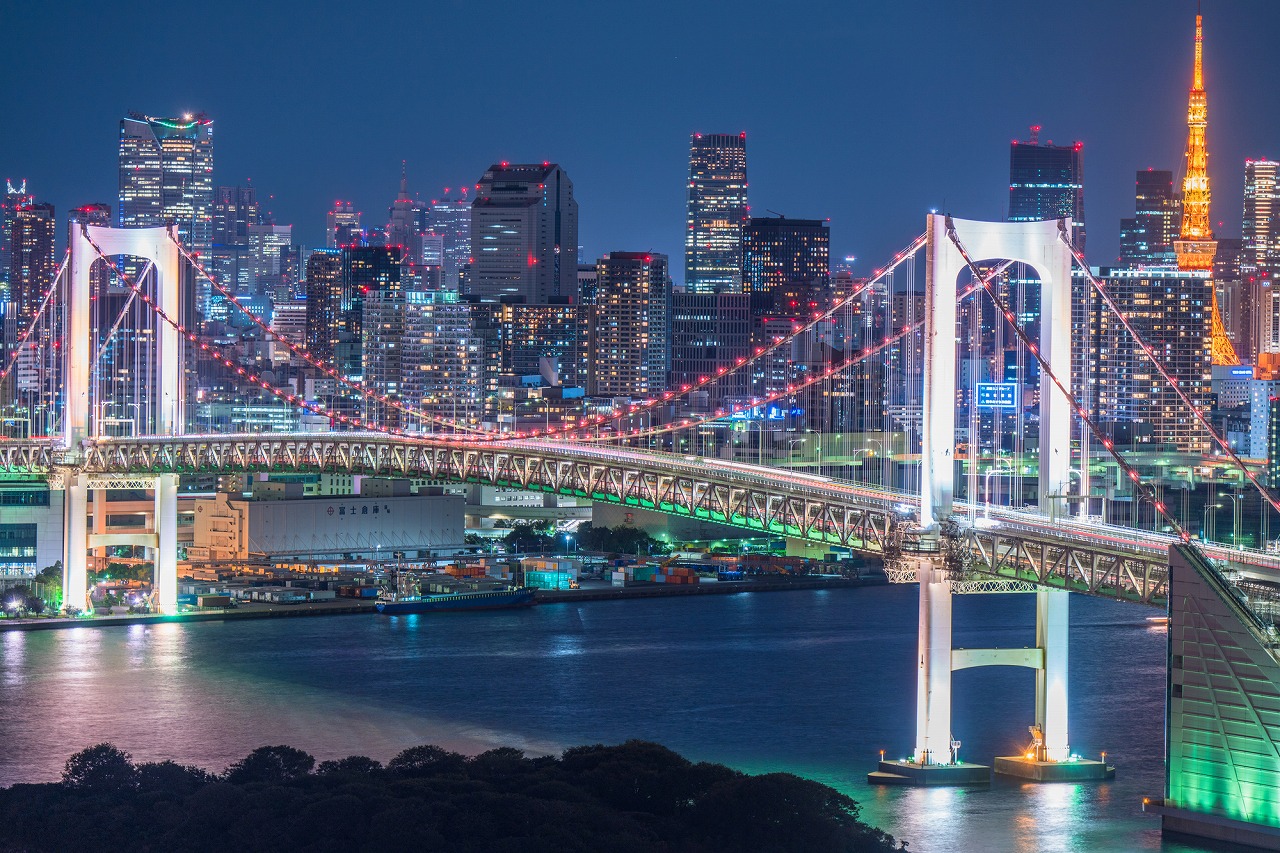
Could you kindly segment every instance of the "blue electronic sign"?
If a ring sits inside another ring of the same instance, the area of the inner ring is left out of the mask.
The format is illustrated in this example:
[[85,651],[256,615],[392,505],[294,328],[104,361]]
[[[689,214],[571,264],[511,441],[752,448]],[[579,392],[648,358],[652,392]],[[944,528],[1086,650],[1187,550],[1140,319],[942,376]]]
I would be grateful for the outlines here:
[[1017,396],[1018,384],[1009,382],[1001,383],[977,382],[976,393],[976,400],[978,408],[1015,408],[1017,404]]

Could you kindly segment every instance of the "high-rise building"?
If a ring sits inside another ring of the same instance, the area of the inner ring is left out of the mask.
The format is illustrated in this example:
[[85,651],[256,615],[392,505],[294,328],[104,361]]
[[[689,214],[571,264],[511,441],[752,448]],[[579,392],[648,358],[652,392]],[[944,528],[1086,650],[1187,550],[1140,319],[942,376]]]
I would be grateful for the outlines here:
[[[202,114],[168,118],[132,114],[120,121],[119,156],[119,223],[124,226],[152,226],[174,223],[179,237],[187,249],[203,259],[209,256],[212,243],[214,190],[213,181],[213,122]],[[202,313],[207,312],[211,287],[202,278],[196,277],[195,307]]]
[[[1173,191],[1172,172],[1164,170],[1147,169],[1136,172],[1135,191],[1135,217],[1131,220],[1122,220],[1121,263],[1131,267],[1164,265],[1169,266],[1177,263],[1173,243],[1178,234],[1180,215],[1178,200]],[[1125,223],[1131,223],[1127,229]]]
[[250,272],[247,294],[255,296],[274,296],[278,288],[283,293],[290,292],[294,283],[289,262],[289,251],[293,243],[291,225],[257,224],[247,226],[246,240],[248,248]]
[[1242,323],[1246,339],[1243,348],[1237,343],[1238,354],[1249,363],[1260,352],[1280,352],[1280,348],[1270,349],[1275,337],[1271,328],[1280,324],[1280,294],[1276,293],[1275,281],[1280,264],[1280,211],[1277,207],[1277,172],[1280,164],[1266,159],[1250,160],[1245,162],[1244,206],[1242,224],[1242,250],[1240,260],[1240,279],[1245,296]]
[[375,246],[346,246],[341,250],[343,277],[342,301],[343,319],[343,329],[351,335],[354,341],[363,342],[364,298],[374,291],[383,294],[384,301],[394,301],[402,295],[401,266],[402,253],[399,247]]
[[687,189],[687,216],[685,242],[685,289],[690,292],[740,292],[742,287],[742,236],[749,213],[747,199],[746,134],[695,134],[690,142],[690,165]]
[[46,292],[51,284],[56,273],[55,245],[56,227],[55,211],[53,204],[33,202],[15,207],[8,219],[9,265],[9,300],[17,306],[16,316],[20,326],[24,327],[33,319]]
[[34,203],[34,197],[27,192],[27,183],[25,178],[16,188],[11,180],[6,180],[6,192],[0,199],[0,304],[7,300],[7,286],[9,279],[11,259],[10,222],[17,208]]
[[326,248],[336,248],[365,242],[361,225],[361,213],[355,210],[351,202],[336,201],[333,209],[326,213]]
[[474,334],[470,305],[459,300],[456,289],[436,292],[418,292],[405,294],[402,355],[403,375],[402,396],[407,403],[432,415],[468,424],[479,424],[483,409],[486,342],[482,336]]
[[[1213,302],[1212,281],[1208,270],[1140,269],[1101,269],[1100,274],[1113,299],[1138,333],[1160,356],[1161,362],[1196,406],[1204,410],[1212,408],[1210,314]],[[1208,449],[1208,436],[1129,334],[1109,311],[1100,313],[1101,352],[1096,379],[1098,409],[1103,420],[1128,422],[1138,425],[1139,441],[1174,445],[1182,452],[1201,452]]]
[[670,360],[668,324],[670,315],[671,291],[666,255],[637,252],[611,252],[597,262],[597,282],[590,326],[588,393],[592,395],[642,397],[665,391]]
[[451,188],[446,188],[442,197],[431,201],[427,211],[427,233],[441,240],[441,273],[442,285],[445,289],[458,290],[460,271],[471,261],[471,201],[467,186],[457,190],[457,197],[453,197]]
[[823,220],[791,219],[779,216],[766,218],[751,218],[743,233],[742,248],[743,269],[742,274],[743,292],[755,294],[767,294],[772,296],[775,310],[788,310],[811,301],[825,291],[830,281],[830,228]]
[[402,174],[398,193],[388,210],[388,223],[385,230],[385,243],[390,246],[399,246],[402,250],[402,279],[407,289],[419,289],[409,283],[422,280],[422,268],[425,263],[423,236],[427,227],[427,203],[411,196],[407,187],[407,174],[405,165],[402,161]]
[[305,276],[306,282],[306,349],[317,358],[329,364],[333,363],[343,329],[343,265],[341,252],[336,249],[316,249],[307,259]]
[[468,294],[487,299],[518,298],[529,304],[547,304],[575,295],[577,270],[575,257],[578,235],[578,205],[574,197],[572,182],[558,164],[546,163],[539,165],[500,163],[490,167],[478,183],[471,210],[471,242],[473,258],[468,281]]
[[[234,293],[249,294],[252,275],[249,254],[248,227],[261,224],[261,212],[254,186],[241,187],[218,187],[215,192],[213,206],[212,243],[210,253],[209,270],[219,283]],[[211,295],[211,305],[222,298],[218,295]],[[214,316],[222,312],[213,311]]]
[[[375,288],[361,295],[361,383],[379,396],[392,400],[400,400],[403,380],[404,366],[402,343],[404,335],[405,293],[398,288]],[[397,427],[401,424],[400,411],[395,407],[378,404],[366,415],[380,426]]]
[[1073,225],[1073,243],[1083,253],[1085,245],[1085,233],[1082,143],[1076,142],[1068,146],[1056,146],[1050,141],[1041,145],[1039,139],[1040,125],[1032,126],[1030,140],[1012,142],[1010,148],[1010,187],[1008,221],[1021,222],[1069,218]]
[[[743,293],[691,293],[682,291],[673,294],[671,313],[671,354],[669,387],[676,388],[695,384],[703,377],[716,375],[722,369],[729,371],[750,355],[752,339],[752,295]],[[708,387],[708,408],[714,410],[733,400],[742,400],[750,397],[750,377],[746,370],[737,370]]]

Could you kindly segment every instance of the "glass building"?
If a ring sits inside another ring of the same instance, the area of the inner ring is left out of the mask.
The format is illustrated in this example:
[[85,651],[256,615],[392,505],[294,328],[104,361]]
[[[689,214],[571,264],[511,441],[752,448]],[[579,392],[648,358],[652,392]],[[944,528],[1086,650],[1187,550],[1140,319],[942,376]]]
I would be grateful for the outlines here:
[[1012,141],[1010,148],[1010,187],[1008,221],[1015,222],[1039,221],[1069,217],[1074,225],[1073,243],[1083,253],[1085,245],[1082,143],[1076,142],[1069,146],[1056,146],[1049,142],[1041,145],[1038,138],[1039,126],[1033,126],[1030,141]]
[[746,133],[736,134],[692,134],[690,146],[690,166],[687,190],[687,217],[685,241],[685,286],[687,291],[697,293],[738,292],[742,291],[742,237],[749,213],[747,200]]
[[[195,254],[208,258],[213,240],[213,122],[202,114],[167,119],[132,113],[120,122],[119,147],[119,224],[123,226],[155,226],[173,222],[184,245]],[[210,287],[202,278],[196,278],[196,306],[202,314],[208,310]]]

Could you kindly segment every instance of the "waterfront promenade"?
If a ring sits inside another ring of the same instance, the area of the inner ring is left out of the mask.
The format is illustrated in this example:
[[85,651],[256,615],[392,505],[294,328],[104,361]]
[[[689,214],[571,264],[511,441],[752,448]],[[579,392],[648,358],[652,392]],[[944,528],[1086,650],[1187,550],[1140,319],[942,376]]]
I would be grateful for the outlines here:
[[[298,617],[377,614],[373,602],[348,599],[335,601],[292,604],[245,603],[232,608],[213,608],[189,611],[175,615],[143,614],[99,615],[73,618],[56,616],[0,619],[0,631],[53,630],[86,627],[104,628],[137,625]],[[578,590],[539,590],[536,597],[537,604],[545,604],[630,599],[844,588],[884,584],[883,578],[789,577],[784,576],[757,580],[713,581],[685,586],[644,584],[616,587],[604,582],[587,582]]]

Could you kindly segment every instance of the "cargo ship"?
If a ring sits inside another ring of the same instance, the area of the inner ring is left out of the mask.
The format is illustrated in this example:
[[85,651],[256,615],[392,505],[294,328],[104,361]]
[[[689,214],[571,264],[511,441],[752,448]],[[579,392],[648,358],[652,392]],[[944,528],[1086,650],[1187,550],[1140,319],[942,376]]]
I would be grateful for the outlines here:
[[410,573],[401,573],[396,580],[396,589],[384,589],[378,597],[377,612],[392,615],[399,613],[428,613],[463,610],[508,610],[513,607],[528,607],[534,603],[534,590],[523,587],[510,587],[470,589],[454,589]]

